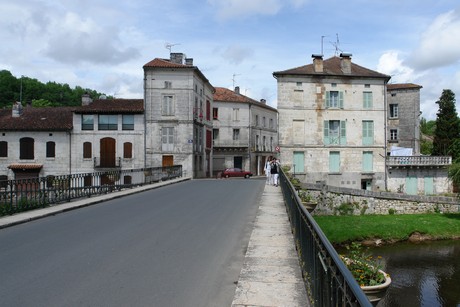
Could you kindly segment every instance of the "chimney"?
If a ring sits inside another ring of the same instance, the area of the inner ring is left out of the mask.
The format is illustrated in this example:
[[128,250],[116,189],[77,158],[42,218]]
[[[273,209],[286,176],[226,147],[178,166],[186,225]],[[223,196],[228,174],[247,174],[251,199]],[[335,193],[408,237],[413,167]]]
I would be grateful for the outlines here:
[[170,53],[170,59],[172,63],[181,64],[183,64],[184,54],[182,53]]
[[341,69],[344,74],[351,74],[351,58],[352,54],[348,53],[342,53],[340,54],[341,62]]
[[323,71],[323,55],[315,54],[313,54],[312,57],[313,58],[314,72],[318,73],[322,73]]
[[89,94],[87,93],[86,93],[82,95],[82,106],[86,106],[92,103],[92,100]]
[[193,66],[193,58],[185,58],[185,65],[192,66]]
[[236,86],[234,91],[235,93],[240,94],[240,87],[238,86]]
[[266,99],[260,99],[260,102],[264,104],[266,104]]
[[16,101],[13,105],[12,112],[12,117],[20,117],[22,115],[23,109],[21,102]]

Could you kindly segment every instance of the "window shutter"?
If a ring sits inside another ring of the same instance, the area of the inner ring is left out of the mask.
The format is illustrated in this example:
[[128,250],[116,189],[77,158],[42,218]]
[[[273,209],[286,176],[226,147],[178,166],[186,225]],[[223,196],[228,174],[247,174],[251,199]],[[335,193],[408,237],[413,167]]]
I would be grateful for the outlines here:
[[339,108],[343,109],[344,108],[343,104],[344,106],[344,98],[343,93],[341,90],[339,93]]
[[329,121],[325,120],[324,123],[324,143],[325,145],[329,145],[330,144],[329,133]]
[[131,159],[132,157],[132,143],[128,142],[125,142],[124,145],[124,156],[122,156],[126,159]]
[[329,108],[330,106],[330,102],[331,104],[330,99],[330,91],[326,91],[326,108]]
[[344,121],[340,121],[340,145],[346,145],[346,122]]

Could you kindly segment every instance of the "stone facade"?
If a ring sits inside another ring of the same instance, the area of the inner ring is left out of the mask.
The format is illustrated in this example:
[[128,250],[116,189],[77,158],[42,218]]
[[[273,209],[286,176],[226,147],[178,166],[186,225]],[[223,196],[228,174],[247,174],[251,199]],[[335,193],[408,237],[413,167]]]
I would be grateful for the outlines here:
[[323,61],[322,56],[313,56],[315,63],[289,70],[274,73],[278,86],[279,135],[281,151],[281,161],[283,165],[289,165],[299,179],[311,183],[322,182],[331,185],[378,190],[385,190],[385,134],[381,132],[385,131],[385,92],[386,84],[390,77],[351,63],[351,55],[343,54],[341,58],[335,57]]
[[234,91],[224,88],[216,88],[216,92],[214,96],[213,119],[213,161],[215,175],[226,168],[236,167],[251,171],[254,175],[263,175],[265,162],[271,156],[275,156],[275,148],[278,144],[277,127],[277,111],[263,102],[259,102],[243,95],[239,93],[238,86]]

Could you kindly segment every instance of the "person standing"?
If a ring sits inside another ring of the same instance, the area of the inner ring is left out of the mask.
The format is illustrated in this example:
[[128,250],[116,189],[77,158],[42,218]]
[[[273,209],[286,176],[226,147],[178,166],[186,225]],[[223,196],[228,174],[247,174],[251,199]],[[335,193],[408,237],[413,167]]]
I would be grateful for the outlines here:
[[264,171],[266,175],[266,184],[271,184],[271,157],[268,157],[265,164],[264,169]]
[[273,182],[273,185],[278,186],[279,170],[279,164],[276,158],[273,158],[271,165],[271,174]]

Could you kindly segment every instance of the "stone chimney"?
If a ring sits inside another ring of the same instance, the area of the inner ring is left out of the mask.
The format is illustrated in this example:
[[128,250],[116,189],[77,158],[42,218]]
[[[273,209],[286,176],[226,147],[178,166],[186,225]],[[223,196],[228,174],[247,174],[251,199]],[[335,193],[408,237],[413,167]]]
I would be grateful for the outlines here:
[[238,86],[236,86],[234,91],[235,93],[240,94],[240,87]]
[[322,73],[323,71],[323,55],[315,54],[313,54],[312,57],[313,58],[314,72],[318,73]]
[[193,66],[193,58],[185,58],[185,65],[192,66]]
[[19,117],[21,116],[23,112],[23,108],[21,102],[17,101],[13,104],[12,113],[12,117]]
[[266,99],[260,99],[260,101],[262,104],[266,104]]
[[340,54],[341,62],[341,69],[344,74],[351,74],[351,58],[352,54],[348,53],[342,53]]
[[183,64],[184,54],[182,53],[170,53],[170,59],[172,63],[179,64]]
[[88,93],[84,93],[82,96],[82,106],[86,106],[92,103],[92,99],[90,95]]

